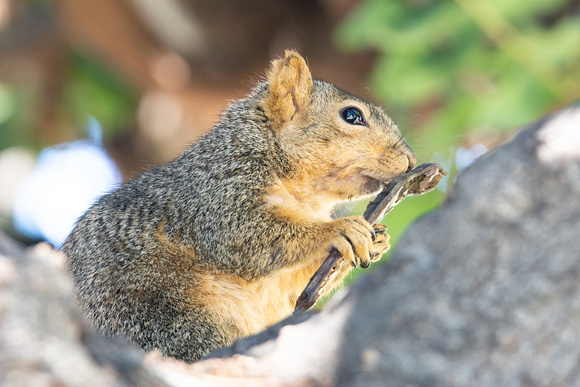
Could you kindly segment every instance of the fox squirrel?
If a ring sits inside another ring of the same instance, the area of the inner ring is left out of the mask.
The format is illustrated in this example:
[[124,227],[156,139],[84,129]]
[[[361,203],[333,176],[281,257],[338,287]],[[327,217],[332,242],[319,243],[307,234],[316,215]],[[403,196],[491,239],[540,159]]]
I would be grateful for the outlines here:
[[156,168],[99,199],[78,221],[63,247],[80,302],[96,325],[107,335],[123,335],[145,350],[160,349],[163,354],[189,362],[195,362],[213,349],[232,344],[235,339],[256,333],[291,314],[298,296],[334,246],[351,263],[326,290],[337,286],[353,266],[367,267],[389,248],[385,225],[371,227],[360,215],[331,220],[330,215],[336,203],[379,193],[382,183],[412,168],[416,162],[415,155],[385,111],[323,81],[313,80],[304,59],[294,51],[286,51],[285,57],[272,62],[266,81],[258,83],[249,96],[230,105],[212,130],[171,163]]

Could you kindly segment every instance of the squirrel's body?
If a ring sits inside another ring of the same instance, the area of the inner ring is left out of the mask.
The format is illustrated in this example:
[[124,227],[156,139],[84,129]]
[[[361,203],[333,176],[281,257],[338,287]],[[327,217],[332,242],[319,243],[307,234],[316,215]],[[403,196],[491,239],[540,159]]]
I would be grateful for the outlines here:
[[[360,216],[331,220],[330,212],[338,202],[378,193],[382,183],[414,166],[414,155],[384,111],[322,81],[313,81],[303,59],[295,52],[287,52],[286,58],[274,62],[267,83],[260,83],[248,98],[234,103],[226,110],[213,130],[171,163],[157,168],[101,198],[79,221],[64,246],[81,303],[104,333],[124,335],[146,350],[158,348],[165,354],[188,361],[195,361],[213,349],[230,344],[237,338],[253,334],[291,314],[296,300],[333,246],[352,262],[365,265],[388,248],[388,238],[382,228],[375,240],[369,225]],[[343,112],[353,107],[363,114],[364,125],[345,117]]]

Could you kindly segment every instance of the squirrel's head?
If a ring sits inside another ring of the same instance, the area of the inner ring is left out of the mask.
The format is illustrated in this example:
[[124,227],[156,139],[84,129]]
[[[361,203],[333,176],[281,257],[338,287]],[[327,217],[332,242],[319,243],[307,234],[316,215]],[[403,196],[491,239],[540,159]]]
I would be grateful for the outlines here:
[[288,178],[299,186],[308,182],[313,190],[336,200],[365,197],[380,192],[382,182],[388,181],[414,167],[417,158],[403,138],[397,127],[383,109],[360,99],[323,81],[313,80],[305,60],[296,51],[286,51],[285,58],[273,61],[268,74],[268,90],[261,105],[273,130],[279,138],[281,148],[292,165],[292,175]]

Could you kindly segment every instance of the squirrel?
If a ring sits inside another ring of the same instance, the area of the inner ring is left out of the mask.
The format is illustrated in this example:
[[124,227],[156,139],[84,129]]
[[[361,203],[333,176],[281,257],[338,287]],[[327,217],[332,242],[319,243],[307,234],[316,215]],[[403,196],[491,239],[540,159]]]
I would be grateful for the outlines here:
[[313,79],[305,61],[296,51],[287,50],[284,57],[272,61],[266,81],[258,82],[247,98],[231,103],[212,130],[173,161],[155,168],[98,199],[77,222],[63,247],[79,301],[89,317],[102,332],[110,336],[122,335],[145,351],[157,349],[166,355],[188,362],[195,362],[216,348],[230,345],[238,338],[254,334],[292,314],[297,297],[334,247],[351,263],[325,289],[329,291],[339,285],[346,274],[356,266],[367,267],[389,248],[389,237],[383,224],[372,227],[359,215],[332,219],[331,214],[337,203],[377,195],[385,182],[413,168],[417,159],[395,124],[382,108],[369,103],[324,81]]

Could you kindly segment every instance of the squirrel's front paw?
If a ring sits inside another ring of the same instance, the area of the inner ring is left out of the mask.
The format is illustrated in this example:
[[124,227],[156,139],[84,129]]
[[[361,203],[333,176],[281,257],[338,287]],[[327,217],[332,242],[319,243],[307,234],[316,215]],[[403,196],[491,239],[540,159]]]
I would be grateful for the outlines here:
[[382,255],[390,249],[390,236],[387,232],[387,226],[383,224],[379,223],[373,226],[375,234],[375,238],[373,244],[374,254],[371,259],[372,262],[378,261],[382,256]]
[[361,216],[352,216],[335,220],[329,224],[332,230],[329,250],[333,248],[337,249],[346,260],[352,263],[354,267],[359,265],[364,268],[369,267],[372,259],[375,257],[375,250],[373,242],[376,238],[375,231],[371,225]]

